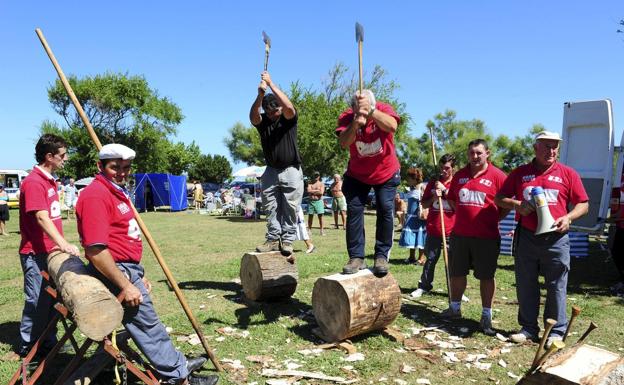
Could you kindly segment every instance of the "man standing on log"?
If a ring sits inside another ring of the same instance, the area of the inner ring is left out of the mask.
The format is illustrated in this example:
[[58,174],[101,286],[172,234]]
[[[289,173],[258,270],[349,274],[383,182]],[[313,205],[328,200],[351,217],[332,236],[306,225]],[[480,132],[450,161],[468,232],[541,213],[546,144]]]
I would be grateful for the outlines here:
[[[42,293],[44,286],[40,272],[47,269],[47,255],[55,249],[73,255],[79,255],[79,249],[65,240],[63,234],[61,208],[54,171],[62,169],[67,158],[67,145],[61,137],[51,134],[44,134],[38,141],[35,148],[35,156],[37,164],[32,171],[22,182],[20,188],[20,204],[19,209],[21,241],[19,251],[24,278],[24,286],[25,302],[20,327],[21,342],[18,354],[25,356],[42,333],[54,314],[53,299],[46,293]],[[39,351],[43,357],[56,343],[56,333],[50,333]]]
[[495,292],[495,274],[500,247],[499,221],[509,210],[499,210],[493,199],[505,180],[505,174],[488,161],[490,152],[486,141],[482,139],[475,139],[468,144],[468,165],[456,173],[451,183],[447,196],[448,202],[455,211],[456,215],[449,246],[452,251],[449,260],[450,292],[451,301],[449,308],[442,312],[444,318],[461,318],[461,300],[467,284],[467,276],[471,267],[474,271],[474,275],[480,282],[480,290],[482,306],[482,314],[479,327],[487,335],[495,335],[492,325],[492,305]]
[[[505,209],[515,209],[520,222],[515,233],[516,245],[514,252],[516,289],[519,307],[517,319],[522,329],[510,337],[513,342],[521,343],[529,339],[537,340],[539,330],[538,319],[540,302],[539,274],[544,276],[547,295],[543,315],[545,320],[549,318],[557,320],[548,339],[548,345],[554,340],[562,338],[567,326],[566,305],[566,295],[568,275],[570,268],[570,244],[568,233],[571,223],[588,212],[588,197],[578,173],[574,169],[557,162],[558,152],[561,139],[558,133],[543,131],[536,135],[534,146],[535,156],[531,162],[521,166],[512,171],[496,197],[496,204]],[[531,191],[534,187],[542,187],[545,194],[547,207],[554,219],[553,231],[536,235],[538,220],[532,200]],[[568,207],[572,208],[568,213]]]
[[[298,115],[293,105],[284,92],[280,90],[272,80],[268,72],[264,71],[261,75],[261,81],[258,87],[258,94],[250,110],[250,121],[257,129],[259,133],[266,165],[266,169],[261,178],[263,207],[268,211],[266,241],[255,249],[259,252],[281,251],[284,256],[291,257],[293,250],[293,243],[296,238],[297,212],[303,193],[303,177],[301,169],[301,159],[297,143],[297,125]],[[274,93],[266,94],[267,87]],[[264,112],[260,112],[261,106]]]
[[136,152],[120,144],[109,144],[102,147],[99,153],[98,168],[100,172],[91,184],[82,191],[76,209],[78,228],[85,254],[90,263],[87,267],[118,296],[121,292],[122,301],[126,306],[122,322],[136,344],[158,373],[163,382],[175,384],[190,384],[212,385],[218,381],[218,376],[202,377],[190,373],[202,366],[206,359],[202,357],[189,359],[174,348],[169,336],[155,311],[150,295],[151,285],[144,276],[144,268],[139,264],[142,256],[142,243],[140,230],[132,209],[128,192],[125,187]]
[[349,149],[350,157],[342,188],[347,202],[347,223],[346,238],[349,260],[343,269],[343,274],[353,274],[366,267],[365,261],[364,210],[370,188],[375,190],[377,215],[376,228],[376,237],[373,272],[377,275],[385,275],[388,271],[388,260],[393,239],[394,199],[400,180],[400,166],[395,150],[394,137],[400,118],[389,104],[376,102],[372,90],[363,90],[362,94],[356,93],[352,99],[351,107],[340,115],[336,131],[341,147]]

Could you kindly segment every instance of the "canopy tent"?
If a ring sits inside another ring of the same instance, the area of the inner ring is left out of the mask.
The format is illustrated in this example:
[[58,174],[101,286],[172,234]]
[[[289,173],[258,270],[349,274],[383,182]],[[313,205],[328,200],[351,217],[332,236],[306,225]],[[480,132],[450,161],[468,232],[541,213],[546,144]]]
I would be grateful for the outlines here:
[[163,206],[169,206],[171,211],[180,211],[188,208],[187,195],[186,176],[178,176],[167,174],[134,174],[136,182],[134,194],[135,196],[135,205],[138,211],[142,211],[156,207]]
[[263,174],[266,168],[266,166],[250,166],[239,170],[232,174],[233,177],[237,178],[260,178]]

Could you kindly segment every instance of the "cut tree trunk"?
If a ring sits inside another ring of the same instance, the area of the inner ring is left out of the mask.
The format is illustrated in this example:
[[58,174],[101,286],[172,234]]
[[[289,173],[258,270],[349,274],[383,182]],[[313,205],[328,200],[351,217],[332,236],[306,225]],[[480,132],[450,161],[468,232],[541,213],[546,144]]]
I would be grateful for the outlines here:
[[240,275],[241,282],[245,296],[250,300],[257,301],[290,297],[296,291],[298,276],[297,267],[294,262],[288,262],[287,259],[278,252],[261,253],[251,252],[244,255],[241,262]]
[[116,298],[100,280],[90,275],[80,258],[59,252],[49,254],[47,261],[49,274],[55,283],[64,305],[70,312],[80,331],[89,338],[96,341],[100,341],[120,325],[123,315],[123,308]]
[[349,275],[337,274],[320,278],[316,281],[313,289],[312,300],[313,311],[324,338],[328,341],[339,341],[374,330],[380,330],[391,324],[399,314],[401,303],[401,292],[396,280],[389,273],[382,277],[377,277],[369,270],[362,270],[357,273]]

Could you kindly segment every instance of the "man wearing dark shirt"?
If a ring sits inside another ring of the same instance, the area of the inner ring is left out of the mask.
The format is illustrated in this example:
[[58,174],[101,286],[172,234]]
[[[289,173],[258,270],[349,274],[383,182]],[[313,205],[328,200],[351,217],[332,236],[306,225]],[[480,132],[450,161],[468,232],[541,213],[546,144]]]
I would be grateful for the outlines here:
[[[262,199],[264,207],[268,211],[266,241],[255,249],[259,252],[281,251],[283,255],[290,257],[293,251],[292,244],[296,238],[297,212],[303,193],[303,180],[301,168],[301,159],[297,145],[297,113],[293,105],[286,95],[273,82],[268,72],[262,72],[257,96],[250,110],[250,121],[258,129],[267,168],[261,178],[262,186]],[[267,87],[271,89],[272,93],[266,94]]]

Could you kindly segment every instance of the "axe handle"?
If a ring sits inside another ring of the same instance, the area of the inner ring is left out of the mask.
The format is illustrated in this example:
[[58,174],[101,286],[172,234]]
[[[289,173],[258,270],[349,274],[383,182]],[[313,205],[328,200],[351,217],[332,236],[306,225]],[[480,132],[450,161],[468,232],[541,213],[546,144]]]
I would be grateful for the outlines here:
[[358,52],[359,72],[359,87],[360,95],[362,95],[363,87],[363,67],[362,60],[363,42],[359,40],[358,45]]
[[268,68],[269,50],[268,46],[266,46],[265,49],[265,54],[264,67],[264,71],[266,72]]

